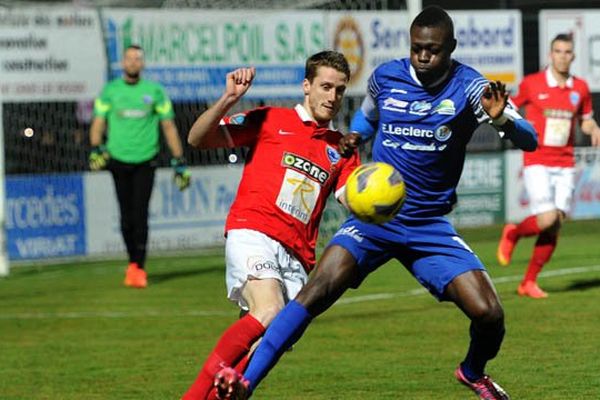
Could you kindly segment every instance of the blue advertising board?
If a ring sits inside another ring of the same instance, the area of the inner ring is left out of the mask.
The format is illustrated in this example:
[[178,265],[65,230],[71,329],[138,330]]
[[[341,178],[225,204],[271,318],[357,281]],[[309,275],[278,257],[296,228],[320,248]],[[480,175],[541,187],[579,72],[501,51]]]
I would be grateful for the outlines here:
[[6,176],[6,226],[8,255],[10,260],[21,260],[80,255],[86,254],[85,237],[85,220],[83,186],[83,180],[80,174],[60,175]]

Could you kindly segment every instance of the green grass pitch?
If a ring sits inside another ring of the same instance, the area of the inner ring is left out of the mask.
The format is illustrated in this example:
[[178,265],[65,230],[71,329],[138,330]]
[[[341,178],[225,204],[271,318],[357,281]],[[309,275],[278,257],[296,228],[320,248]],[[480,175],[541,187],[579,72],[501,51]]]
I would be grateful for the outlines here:
[[[218,249],[211,254],[149,258],[150,285],[145,291],[123,288],[123,261],[91,262],[13,268],[9,277],[0,281],[0,399],[79,399],[179,399],[193,379],[221,332],[237,318],[238,310],[225,299],[223,253]],[[398,264],[393,261],[369,277],[360,289],[348,292],[339,303],[315,321],[292,352],[287,352],[253,397],[257,399],[418,399],[475,399],[471,392],[454,381],[452,372],[465,353],[468,342],[468,321],[452,304],[438,302],[419,289],[417,282]],[[527,264],[533,240],[522,240],[510,267],[502,268],[495,263],[495,250],[501,226],[460,231],[489,269],[505,306],[507,334],[500,356],[488,365],[488,371],[517,399],[600,399],[600,221],[569,221],[565,226],[556,252],[539,283],[551,296],[543,301],[521,298],[514,292]]]

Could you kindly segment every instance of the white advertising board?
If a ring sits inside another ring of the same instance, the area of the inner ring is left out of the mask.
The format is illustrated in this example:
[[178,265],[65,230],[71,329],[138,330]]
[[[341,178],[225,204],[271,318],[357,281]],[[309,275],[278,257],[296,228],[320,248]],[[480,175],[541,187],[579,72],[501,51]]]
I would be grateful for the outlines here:
[[589,84],[591,91],[596,92],[600,91],[600,23],[600,11],[592,9],[581,9],[577,10],[541,10],[539,17],[540,28],[539,33],[540,63],[542,67],[548,64],[548,59],[550,42],[557,34],[564,33],[573,35],[576,56],[571,68],[571,73],[585,79]]
[[100,22],[97,12],[93,9],[44,7],[19,8],[0,8],[0,96],[5,101],[18,101],[29,102],[34,101],[91,99],[98,94],[105,79],[106,61]]
[[[157,170],[154,189],[151,200],[149,222],[149,252],[165,250],[187,250],[224,244],[223,231],[226,217],[236,193],[242,169],[241,164],[221,167],[191,167],[192,183],[188,190],[180,192],[172,182],[173,172],[168,168]],[[87,255],[106,255],[123,252],[124,246],[120,231],[119,211],[112,178],[108,172],[84,174],[84,192],[86,215],[86,226]]]
[[[407,12],[331,12],[326,15],[329,32],[329,42],[331,47],[344,53],[350,62],[353,75],[348,94],[365,94],[367,85],[367,80],[373,69],[380,63],[394,59],[408,57],[410,49],[409,21]],[[454,58],[471,66],[491,80],[501,80],[510,87],[516,87],[523,76],[521,13],[516,10],[493,11],[450,11],[455,27],[455,36],[459,44],[453,55]]]

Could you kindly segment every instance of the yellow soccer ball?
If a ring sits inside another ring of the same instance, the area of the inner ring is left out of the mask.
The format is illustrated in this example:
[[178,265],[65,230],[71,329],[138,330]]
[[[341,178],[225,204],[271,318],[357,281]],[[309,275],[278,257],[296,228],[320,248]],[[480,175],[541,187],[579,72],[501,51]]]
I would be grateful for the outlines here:
[[390,221],[398,212],[404,203],[406,190],[403,177],[396,169],[387,163],[379,162],[370,162],[357,167],[350,175],[346,181],[345,196],[346,205],[357,218],[365,222],[379,224]]

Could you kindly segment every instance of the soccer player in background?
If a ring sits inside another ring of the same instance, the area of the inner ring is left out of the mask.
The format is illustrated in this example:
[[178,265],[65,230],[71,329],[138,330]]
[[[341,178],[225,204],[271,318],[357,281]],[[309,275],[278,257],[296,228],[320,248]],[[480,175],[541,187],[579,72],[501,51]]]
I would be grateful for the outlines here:
[[215,374],[223,367],[230,366],[241,372],[246,366],[251,348],[261,338],[270,322],[289,300],[294,298],[307,279],[308,274],[315,264],[315,250],[319,223],[328,197],[333,190],[339,200],[348,175],[359,163],[357,152],[351,148],[348,157],[341,156],[346,148],[338,146],[343,134],[333,128],[332,120],[339,110],[350,75],[348,63],[342,54],[334,51],[324,51],[307,58],[303,83],[304,101],[293,108],[264,107],[224,117],[249,89],[255,76],[255,68],[241,68],[227,74],[225,90],[220,99],[198,118],[189,132],[188,143],[197,148],[249,146],[250,150],[236,196],[226,220],[226,281],[228,298],[248,312],[225,331],[194,382],[182,399],[214,399],[217,394],[213,385]]
[[503,137],[511,140],[520,148],[530,151],[536,148],[536,132],[516,111],[507,106],[508,93],[501,82],[490,83],[477,71],[452,59],[451,55],[456,47],[452,20],[442,8],[426,7],[413,21],[410,30],[410,57],[387,62],[376,68],[369,80],[367,96],[352,122],[351,130],[356,130],[365,138],[378,131],[373,143],[373,160],[391,164],[403,174],[407,191],[404,206],[392,221],[381,225],[366,224],[351,216],[341,227],[328,245],[308,283],[278,315],[268,329],[242,377],[230,368],[217,373],[216,382],[223,397],[246,400],[287,348],[298,340],[313,318],[325,311],[350,287],[358,287],[365,277],[392,258],[398,259],[439,301],[453,301],[471,321],[470,331],[471,341],[466,355],[455,371],[455,377],[478,395],[480,399],[509,399],[508,394],[484,372],[486,364],[498,354],[505,332],[503,308],[490,278],[480,260],[458,234],[444,215],[451,211],[456,199],[456,189],[463,167],[467,144],[479,123],[491,123]]
[[537,236],[532,255],[522,281],[517,288],[518,295],[539,299],[549,295],[537,285],[537,277],[542,268],[550,259],[556,247],[560,229],[572,202],[575,184],[575,176],[574,143],[576,126],[579,122],[583,133],[591,136],[591,145],[600,146],[600,129],[593,118],[591,95],[587,84],[584,80],[570,74],[570,67],[575,57],[572,35],[559,34],[551,41],[549,58],[550,64],[545,70],[526,76],[520,84],[518,94],[511,99],[517,107],[524,107],[526,118],[531,121],[539,136],[539,146],[535,152],[524,153],[524,182],[529,198],[531,215],[518,224],[507,224],[503,229],[497,252],[498,262],[503,266],[509,265],[513,251],[519,239],[523,237]]
[[[109,82],[94,103],[94,118],[90,128],[90,142],[92,149],[89,158],[90,170],[97,170],[107,168],[112,174],[120,210],[120,221],[121,231],[129,258],[129,262],[124,282],[126,286],[144,289],[147,285],[147,274],[145,270],[146,250],[148,235],[148,208],[153,187],[156,164],[156,157],[159,151],[159,122],[162,129],[168,146],[172,154],[171,164],[175,170],[175,182],[181,191],[190,185],[190,174],[185,165],[181,143],[175,123],[172,105],[164,90],[159,84],[143,79],[141,75],[144,65],[144,54],[142,48],[136,45],[131,45],[125,49],[122,62],[123,77]],[[103,135],[107,127],[106,145],[103,144]]]

